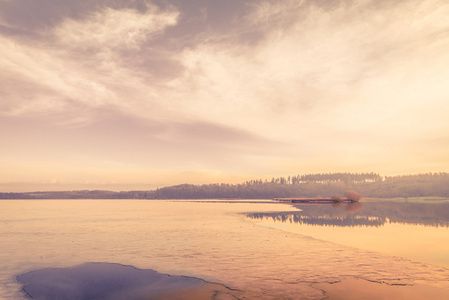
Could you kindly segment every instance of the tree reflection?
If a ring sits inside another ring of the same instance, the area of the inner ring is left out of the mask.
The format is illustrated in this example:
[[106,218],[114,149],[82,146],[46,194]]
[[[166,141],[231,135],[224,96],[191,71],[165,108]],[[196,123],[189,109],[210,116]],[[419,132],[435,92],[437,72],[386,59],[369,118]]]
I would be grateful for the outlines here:
[[359,202],[352,202],[345,206],[345,209],[347,213],[351,213],[351,214],[356,212],[360,210],[364,206]]
[[302,211],[295,212],[255,213],[246,215],[252,219],[270,219],[276,222],[285,222],[323,226],[357,227],[364,226],[372,226],[377,227],[382,226],[388,222],[392,223],[411,224],[438,227],[449,227],[449,203],[408,203],[386,202],[367,202],[363,203],[351,203],[347,205],[335,205],[331,204],[327,205],[303,204],[294,206]]

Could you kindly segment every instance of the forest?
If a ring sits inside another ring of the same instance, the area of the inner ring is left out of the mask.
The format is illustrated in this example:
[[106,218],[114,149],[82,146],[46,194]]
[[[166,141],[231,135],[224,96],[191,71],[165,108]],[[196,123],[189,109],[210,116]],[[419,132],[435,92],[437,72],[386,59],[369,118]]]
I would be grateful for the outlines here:
[[231,184],[223,183],[196,185],[190,184],[182,184],[145,191],[124,191],[120,192],[96,190],[58,191],[21,193],[0,193],[0,199],[220,199],[224,198],[259,199],[285,198],[292,197],[330,197],[334,195],[343,195],[346,190],[355,190],[363,196],[373,198],[392,198],[399,197],[403,198],[428,196],[449,197],[449,173],[436,173],[396,176],[381,176],[375,173],[332,173],[297,175],[262,180],[258,179],[250,180],[240,184]]

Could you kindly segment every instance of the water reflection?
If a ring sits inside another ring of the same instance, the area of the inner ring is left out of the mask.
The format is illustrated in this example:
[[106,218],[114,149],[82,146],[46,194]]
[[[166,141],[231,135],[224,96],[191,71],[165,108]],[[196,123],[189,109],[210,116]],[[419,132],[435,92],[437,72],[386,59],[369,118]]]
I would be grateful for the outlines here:
[[341,204],[330,205],[300,204],[294,206],[302,211],[295,212],[254,213],[246,215],[251,219],[260,220],[269,219],[273,221],[323,226],[354,227],[361,227],[365,226],[376,227],[384,226],[387,223],[394,223],[420,225],[436,227],[449,227],[449,203],[410,203],[388,202],[366,202],[362,203],[352,203],[347,205]]

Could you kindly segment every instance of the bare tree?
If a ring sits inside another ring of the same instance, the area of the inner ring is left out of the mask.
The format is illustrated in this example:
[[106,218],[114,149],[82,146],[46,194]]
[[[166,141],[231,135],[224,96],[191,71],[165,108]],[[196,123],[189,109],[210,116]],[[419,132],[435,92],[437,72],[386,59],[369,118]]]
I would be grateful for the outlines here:
[[363,196],[358,193],[352,190],[346,190],[344,194],[347,199],[351,201],[355,201],[353,202],[359,201],[362,197]]

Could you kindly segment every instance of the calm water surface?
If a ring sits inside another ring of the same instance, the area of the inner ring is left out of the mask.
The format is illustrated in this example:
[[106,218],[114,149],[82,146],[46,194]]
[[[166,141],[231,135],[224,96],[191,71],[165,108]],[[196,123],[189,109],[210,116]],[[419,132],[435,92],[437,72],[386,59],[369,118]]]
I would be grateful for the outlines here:
[[294,205],[299,211],[248,214],[249,219],[257,220],[257,224],[279,229],[308,236],[315,238],[362,249],[371,250],[415,260],[449,267],[449,202],[431,203],[379,202],[363,202],[346,205],[342,204],[336,205],[312,205],[308,204]]
[[[392,284],[407,284],[422,283],[449,289],[449,271],[445,265],[445,257],[432,263],[402,255],[392,255],[387,251],[349,244],[340,240],[331,239],[336,233],[325,235],[282,227],[288,225],[311,226],[324,232],[338,228],[356,229],[358,226],[339,226],[334,224],[345,222],[368,222],[366,228],[380,228],[393,223],[399,213],[391,214],[385,218],[386,223],[371,226],[369,221],[381,223],[383,217],[374,215],[365,208],[325,208],[333,212],[324,217],[317,207],[306,209],[289,205],[254,201],[231,203],[224,201],[179,202],[171,201],[117,200],[3,200],[0,204],[0,299],[24,299],[20,285],[15,280],[16,275],[38,269],[67,267],[88,262],[103,262],[118,263],[175,275],[183,275],[199,277],[209,281],[219,282],[240,290],[240,298],[287,299],[323,299],[323,291],[316,287],[323,283],[333,282],[345,279],[361,279]],[[437,217],[433,225],[413,219],[413,213],[402,213],[400,225],[443,229],[447,233],[445,221]],[[443,252],[449,240],[446,235]],[[357,213],[342,215],[355,209]],[[441,243],[438,236],[436,244]]]

